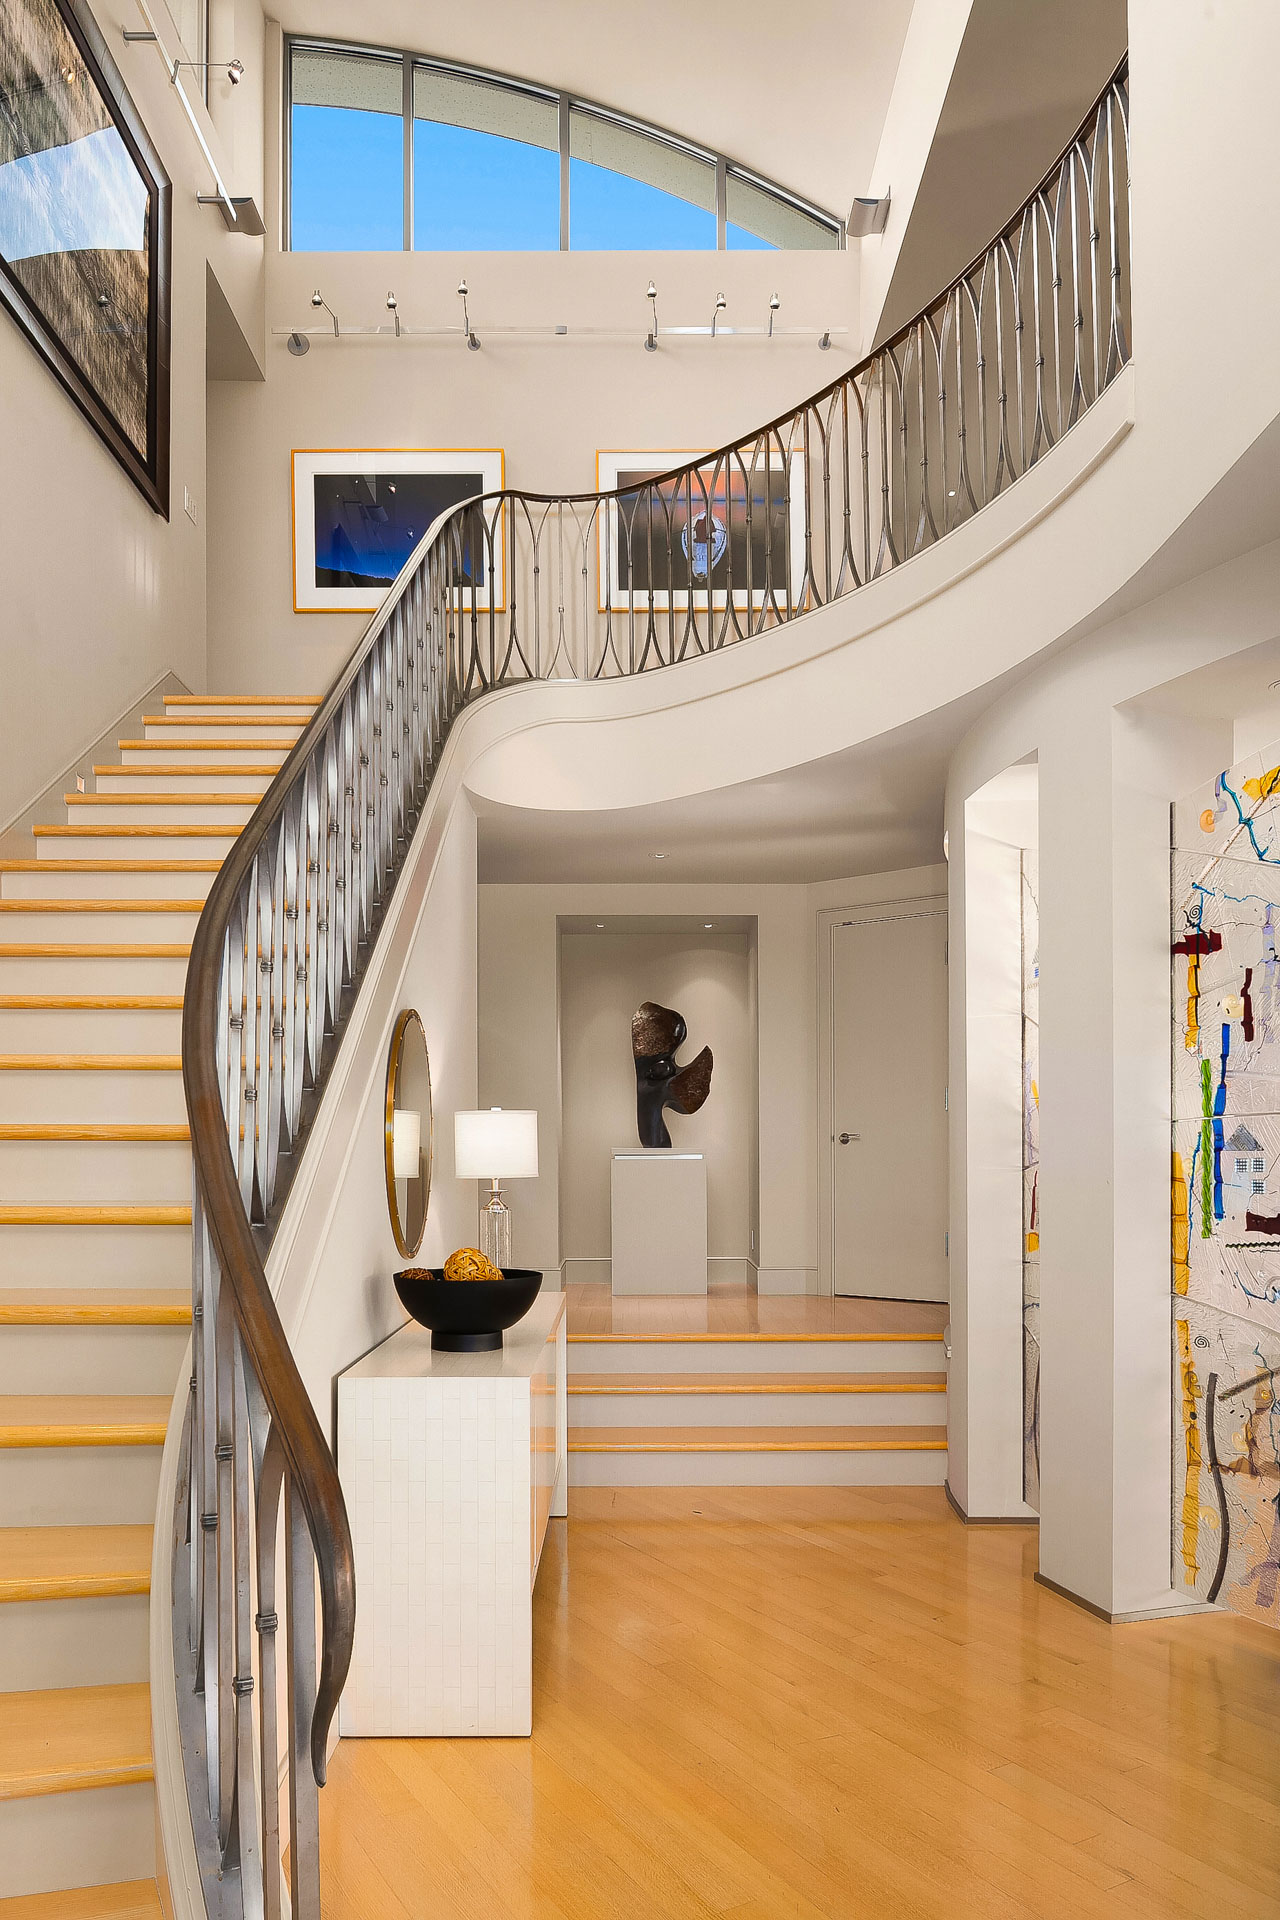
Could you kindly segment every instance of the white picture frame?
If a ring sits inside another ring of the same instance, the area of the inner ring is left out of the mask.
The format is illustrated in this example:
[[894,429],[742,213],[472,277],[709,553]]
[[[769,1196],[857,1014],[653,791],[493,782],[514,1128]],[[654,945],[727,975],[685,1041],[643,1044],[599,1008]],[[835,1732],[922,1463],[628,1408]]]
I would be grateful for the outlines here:
[[[806,522],[803,453],[794,452],[787,456],[774,452],[769,463],[770,493],[787,473],[785,496],[778,501],[778,511],[786,513],[788,578],[750,588],[733,586],[732,601],[735,608],[763,608],[772,597],[797,609],[799,582],[803,580]],[[598,611],[626,612],[633,604],[633,592],[625,571],[627,544],[616,499],[603,503],[597,519]],[[712,461],[713,452],[699,449],[633,450],[599,449],[596,456],[597,491],[607,494],[625,486],[630,477],[657,476],[678,468]],[[690,588],[659,583],[654,590],[662,605],[685,611],[690,605]],[[697,551],[695,542],[693,601],[696,608],[707,606],[708,588],[697,584]],[[730,594],[711,585],[710,600],[712,608],[727,608]],[[634,587],[634,605],[649,598],[647,582]],[[732,504],[727,526],[720,526],[726,546],[734,533]],[[729,470],[735,488],[741,474]],[[688,512],[675,503],[676,514]],[[746,577],[743,565],[738,577]]]
[[[375,613],[414,546],[440,511],[473,494],[498,492],[505,486],[505,454],[502,448],[302,448],[291,452],[291,493],[294,611],[298,613]],[[475,605],[489,612],[505,607],[505,546],[500,515],[495,539],[494,580],[484,577],[476,590]],[[457,487],[412,485],[424,477],[438,482],[457,479]],[[400,501],[409,502],[404,514],[397,514]],[[325,499],[326,484],[333,489],[332,498]]]

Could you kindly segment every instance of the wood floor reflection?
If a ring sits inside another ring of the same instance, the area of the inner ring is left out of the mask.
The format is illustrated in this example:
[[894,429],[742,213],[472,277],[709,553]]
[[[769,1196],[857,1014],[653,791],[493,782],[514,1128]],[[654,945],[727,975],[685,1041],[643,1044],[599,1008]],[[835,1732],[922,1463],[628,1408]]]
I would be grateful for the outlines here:
[[553,1524],[536,1593],[535,1731],[531,1741],[342,1741],[321,1800],[326,1920],[967,1920],[1202,1920],[1229,1913],[1280,1917],[1280,1750],[1274,1737],[1280,1636],[1227,1614],[1112,1628],[1032,1582],[1037,1538],[1027,1527],[962,1528],[936,1489],[634,1492],[577,1492],[578,1517]]

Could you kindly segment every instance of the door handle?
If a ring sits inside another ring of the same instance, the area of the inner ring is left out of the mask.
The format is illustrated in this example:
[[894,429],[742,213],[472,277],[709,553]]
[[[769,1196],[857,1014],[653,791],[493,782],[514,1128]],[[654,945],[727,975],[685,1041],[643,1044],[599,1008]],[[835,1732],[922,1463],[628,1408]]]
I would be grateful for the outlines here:
[[855,1133],[843,1132],[838,1136],[840,1144],[848,1144],[852,1141],[860,1141],[861,1137],[861,1133]]

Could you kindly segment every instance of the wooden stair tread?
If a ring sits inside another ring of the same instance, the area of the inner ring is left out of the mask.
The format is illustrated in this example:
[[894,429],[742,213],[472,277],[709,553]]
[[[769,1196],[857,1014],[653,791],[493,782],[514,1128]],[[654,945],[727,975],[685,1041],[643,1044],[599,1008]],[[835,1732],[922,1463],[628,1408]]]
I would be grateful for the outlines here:
[[946,1450],[946,1427],[938,1425],[894,1426],[726,1427],[629,1427],[569,1428],[568,1445],[569,1452],[749,1452],[834,1452]]
[[114,1526],[57,1526],[0,1528],[0,1604],[144,1594],[149,1591],[153,1530],[150,1525],[118,1525]]
[[225,719],[226,724],[237,729],[246,727],[261,728],[297,728],[300,732],[307,722],[300,717],[296,722],[283,715],[255,716],[246,714],[197,716],[189,715],[144,715],[143,725],[149,727],[169,727],[176,728],[205,727],[216,725],[220,719]]
[[95,1886],[51,1893],[0,1899],[0,1920],[164,1920],[163,1911],[155,1881],[148,1880]]
[[37,897],[27,899],[0,899],[0,914],[121,913],[164,913],[201,914],[205,903],[203,899],[185,899],[162,896],[115,896],[103,899],[86,897]]
[[191,943],[124,943],[80,942],[62,943],[0,942],[0,959],[24,957],[59,958],[190,958]]
[[0,1011],[67,1011],[74,1010],[119,1011],[148,1010],[182,1011],[183,995],[64,995],[19,994],[15,995],[0,995]]
[[180,792],[131,794],[123,793],[74,792],[63,796],[68,806],[200,806],[219,805],[241,807],[262,800],[262,792],[224,793],[184,793]]
[[111,1142],[144,1143],[189,1141],[189,1126],[184,1123],[71,1122],[67,1123],[0,1123],[0,1142],[31,1141],[93,1143]]
[[[231,738],[225,740],[201,738],[184,742],[178,739],[145,740],[121,739],[116,743],[121,751],[168,752],[184,747],[204,752],[259,750],[285,753],[291,751],[297,740],[291,737],[286,739],[273,739],[255,738],[249,741]],[[292,724],[284,720],[281,724]]]
[[0,1694],[0,1800],[147,1781],[153,1777],[150,1738],[149,1688],[144,1682],[100,1687],[83,1687]]
[[[158,1446],[163,1444],[172,1399],[162,1396],[76,1395],[0,1395],[0,1447]],[[0,1705],[6,1696],[0,1693]]]
[[234,839],[237,835],[231,827],[207,823],[176,824],[158,823],[123,823],[103,825],[89,823],[67,824],[35,824],[31,830],[34,838],[78,837],[217,837]]
[[200,706],[205,707],[225,706],[232,707],[271,706],[275,707],[292,706],[316,708],[321,704],[322,696],[270,695],[221,696],[217,695],[183,694],[162,696],[164,707]]
[[52,1287],[48,1288],[0,1288],[0,1325],[189,1326],[192,1316],[190,1290],[183,1288],[109,1288],[93,1289]]
[[568,1394],[745,1394],[758,1393],[781,1394],[923,1392],[945,1392],[947,1376],[939,1372],[868,1372],[860,1373],[809,1374],[687,1373],[661,1374],[630,1373],[569,1375],[567,1387]]
[[216,860],[134,860],[118,858],[114,859],[60,859],[0,860],[0,872],[49,873],[75,873],[90,872],[113,873],[202,873],[217,874],[223,862]]
[[837,1330],[803,1332],[747,1331],[688,1331],[650,1330],[620,1333],[608,1332],[569,1332],[567,1338],[570,1343],[607,1344],[772,1344],[895,1342],[943,1342],[942,1332],[903,1330],[856,1332]]
[[0,1054],[0,1071],[137,1071],[141,1072],[180,1071],[182,1064],[181,1055],[103,1054]]
[[102,1226],[190,1226],[193,1212],[189,1206],[158,1206],[136,1205],[125,1206],[3,1205],[0,1209],[0,1226],[56,1226],[63,1225]]

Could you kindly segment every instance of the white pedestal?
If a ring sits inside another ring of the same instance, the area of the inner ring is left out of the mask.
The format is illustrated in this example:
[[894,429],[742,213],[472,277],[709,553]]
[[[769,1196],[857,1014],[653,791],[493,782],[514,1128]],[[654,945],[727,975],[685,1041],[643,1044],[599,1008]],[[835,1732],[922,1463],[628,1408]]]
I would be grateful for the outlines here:
[[706,1166],[704,1156],[670,1149],[630,1149],[614,1153],[612,1163],[612,1288],[615,1295],[706,1294],[708,1270]]
[[353,1532],[358,1600],[354,1652],[339,1715],[342,1736],[530,1735],[532,1722],[532,1590],[549,1515],[567,1512],[565,1296],[544,1292],[497,1352],[465,1354],[432,1351],[429,1331],[411,1322],[338,1378],[339,1467]]

